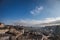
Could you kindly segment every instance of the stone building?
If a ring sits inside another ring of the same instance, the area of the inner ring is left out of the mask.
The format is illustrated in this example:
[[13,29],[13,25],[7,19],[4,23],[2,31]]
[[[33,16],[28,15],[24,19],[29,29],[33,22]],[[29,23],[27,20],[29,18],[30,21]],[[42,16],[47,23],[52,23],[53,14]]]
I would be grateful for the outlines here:
[[[5,25],[2,23],[0,23],[0,40],[15,40],[20,36],[23,34],[24,34],[24,29],[22,28],[18,28],[16,25],[16,27],[12,25]],[[6,36],[6,34],[7,34],[7,35]]]
[[0,23],[0,34],[5,34],[8,30],[9,32],[9,29],[5,27],[6,26],[2,23]]
[[6,34],[0,34],[0,40],[9,40],[10,36]]
[[0,28],[4,27],[4,24],[2,23],[0,23]]
[[[24,34],[24,29],[23,28],[18,28],[17,26],[16,27],[15,26],[11,26],[9,27],[9,31],[7,32],[7,34],[11,34],[11,35],[14,35],[12,36],[13,38],[17,39],[18,37],[21,36],[22,34]],[[16,28],[17,27],[17,28]],[[14,36],[14,37],[13,36]]]

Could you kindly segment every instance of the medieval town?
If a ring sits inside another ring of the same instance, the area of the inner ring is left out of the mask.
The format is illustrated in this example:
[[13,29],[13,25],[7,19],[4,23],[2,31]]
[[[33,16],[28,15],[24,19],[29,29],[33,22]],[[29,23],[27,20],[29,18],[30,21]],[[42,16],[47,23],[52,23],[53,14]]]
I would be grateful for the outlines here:
[[0,0],[0,40],[60,40],[60,0]]
[[0,23],[0,40],[60,40],[60,25],[50,26],[43,27],[39,28],[38,26],[38,28],[30,27],[18,26],[17,24],[16,26],[10,25],[5,25],[4,23]]

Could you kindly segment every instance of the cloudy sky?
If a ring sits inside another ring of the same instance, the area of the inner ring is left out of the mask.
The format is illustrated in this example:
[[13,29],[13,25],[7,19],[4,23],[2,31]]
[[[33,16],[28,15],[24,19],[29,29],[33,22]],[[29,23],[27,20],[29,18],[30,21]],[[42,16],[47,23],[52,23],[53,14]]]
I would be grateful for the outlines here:
[[55,22],[60,20],[60,0],[0,0],[0,22],[7,24],[16,24],[14,23],[22,25],[29,25],[27,26],[32,25],[33,25],[45,23]]

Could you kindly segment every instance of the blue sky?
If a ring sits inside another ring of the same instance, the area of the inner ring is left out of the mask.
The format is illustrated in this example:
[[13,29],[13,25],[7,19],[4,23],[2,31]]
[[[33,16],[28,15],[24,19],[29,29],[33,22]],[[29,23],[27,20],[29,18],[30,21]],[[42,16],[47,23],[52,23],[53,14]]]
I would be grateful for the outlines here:
[[[6,23],[5,24],[11,24],[15,22],[20,22],[21,23],[22,20],[24,24],[24,22],[29,21],[32,22],[33,21],[33,23],[36,23],[36,21],[38,21],[38,20],[41,21],[41,20],[44,20],[44,21],[47,20],[47,17],[48,19],[52,19],[53,18],[54,19],[60,18],[60,0],[0,0],[0,22]],[[24,21],[23,20],[24,20]],[[40,22],[39,22],[40,23]]]

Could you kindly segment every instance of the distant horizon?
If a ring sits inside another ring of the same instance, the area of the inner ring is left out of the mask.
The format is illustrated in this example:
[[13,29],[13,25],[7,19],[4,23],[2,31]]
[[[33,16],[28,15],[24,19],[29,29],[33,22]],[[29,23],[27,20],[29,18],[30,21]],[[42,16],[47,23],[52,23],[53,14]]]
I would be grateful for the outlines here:
[[[26,25],[22,25],[18,24],[20,25],[16,24],[17,25],[13,24],[7,24],[3,23],[4,25],[8,25],[17,26],[29,27],[41,27],[52,26],[59,26],[60,24],[56,24],[48,25],[36,25],[30,26]],[[1,23],[1,22],[0,21],[0,23]]]

